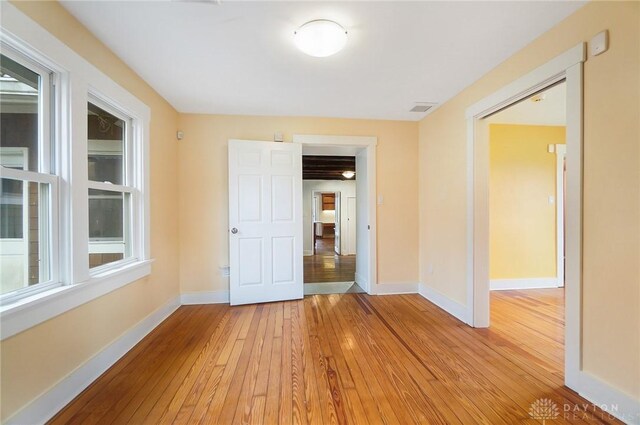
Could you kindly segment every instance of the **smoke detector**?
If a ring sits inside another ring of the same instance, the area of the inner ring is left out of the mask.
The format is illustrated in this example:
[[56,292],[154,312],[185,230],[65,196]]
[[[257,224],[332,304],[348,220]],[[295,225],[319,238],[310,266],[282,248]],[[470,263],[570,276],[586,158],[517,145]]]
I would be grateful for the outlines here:
[[415,106],[411,109],[410,108],[410,112],[415,112],[422,113],[426,112],[437,104],[429,102],[416,102]]

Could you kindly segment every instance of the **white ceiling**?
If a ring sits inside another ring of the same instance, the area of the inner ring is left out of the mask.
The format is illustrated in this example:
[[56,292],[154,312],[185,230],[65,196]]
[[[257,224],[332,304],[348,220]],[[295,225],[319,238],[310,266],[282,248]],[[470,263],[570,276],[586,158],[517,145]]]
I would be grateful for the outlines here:
[[[418,120],[427,114],[409,112],[416,102],[444,102],[582,6],[584,2],[531,1],[489,2],[248,2],[223,1],[219,6],[214,2],[164,1],[63,1],[63,5],[164,97],[180,112],[194,113],[261,115],[281,115]],[[292,41],[293,31],[307,21],[320,18],[336,20],[348,30],[349,40],[344,50],[329,58],[312,58],[297,50]]]

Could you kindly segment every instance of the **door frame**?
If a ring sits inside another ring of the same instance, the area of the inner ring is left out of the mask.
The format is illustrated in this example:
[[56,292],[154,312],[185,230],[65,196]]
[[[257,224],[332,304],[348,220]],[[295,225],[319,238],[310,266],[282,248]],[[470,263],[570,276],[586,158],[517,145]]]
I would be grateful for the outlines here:
[[[311,195],[312,209],[313,207],[314,199],[316,196],[328,193],[332,193],[338,195],[341,191],[327,190],[317,190],[315,189],[311,191]],[[312,217],[311,241],[312,245],[312,251],[313,255],[316,255],[315,244],[315,224]],[[336,221],[337,219],[337,212],[336,213],[336,217],[334,217],[334,224],[337,228],[338,224]],[[322,204],[321,197],[319,203],[321,206]],[[334,251],[335,253],[335,246]],[[335,227],[334,230],[335,233]],[[337,211],[337,207],[336,210]]]
[[565,221],[565,190],[564,173],[566,154],[567,150],[565,144],[555,144],[556,168],[556,249],[557,281],[557,287],[565,287],[565,254],[564,243],[565,233],[564,229]]
[[[356,250],[355,248],[357,241],[353,241],[349,235],[351,227],[351,222],[350,222],[348,213],[349,211],[349,200],[352,199],[356,202],[357,197],[346,197],[346,201],[347,201],[346,205],[347,219],[347,236],[346,249],[347,253],[344,255],[356,255]],[[352,241],[354,247],[354,248],[350,250]],[[357,230],[354,230],[354,232],[357,238]],[[357,224],[357,219],[356,222]]]
[[581,315],[582,257],[582,234],[583,94],[583,63],[586,59],[586,43],[580,43],[569,50],[488,96],[466,109],[467,131],[467,277],[467,313],[466,322],[474,327],[489,327],[489,303],[489,145],[487,124],[483,119],[496,112],[565,79],[567,90],[567,114],[566,125],[567,163],[566,238],[565,332],[565,384],[572,389],[578,389],[582,366]]
[[368,255],[368,269],[369,275],[366,283],[361,284],[362,289],[371,295],[378,294],[377,271],[377,245],[376,190],[376,156],[377,136],[311,135],[293,134],[293,143],[303,144],[303,155],[312,153],[304,153],[305,149],[313,150],[313,154],[328,155],[355,155],[362,152],[366,152],[368,209],[369,221],[369,242],[367,252],[357,252],[357,255]]

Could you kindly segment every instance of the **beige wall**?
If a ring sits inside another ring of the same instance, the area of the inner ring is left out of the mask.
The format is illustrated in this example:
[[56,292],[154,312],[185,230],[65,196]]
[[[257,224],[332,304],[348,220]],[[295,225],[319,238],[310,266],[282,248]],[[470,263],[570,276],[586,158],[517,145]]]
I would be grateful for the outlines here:
[[556,155],[548,153],[548,144],[565,144],[565,127],[520,125],[491,124],[489,128],[490,158],[490,207],[490,279],[553,278],[557,277],[556,260],[556,203],[549,203],[549,196],[556,197]]
[[[421,281],[462,304],[466,303],[465,271],[466,151],[466,135],[465,108],[579,43],[586,41],[603,29],[610,30],[610,50],[600,56],[587,59],[584,70],[584,164],[583,369],[636,398],[640,398],[640,221],[639,171],[640,150],[640,2],[592,2],[543,35],[428,116],[420,124],[420,259]],[[433,275],[429,273],[429,263],[434,265]]]
[[182,292],[228,291],[228,279],[221,276],[219,268],[228,264],[228,187],[227,140],[234,139],[273,140],[274,132],[283,132],[287,141],[291,141],[294,134],[377,136],[377,193],[384,196],[384,203],[377,208],[378,242],[378,282],[383,283],[418,282],[418,238],[415,230],[418,226],[417,189],[418,164],[417,159],[417,122],[288,117],[229,116],[180,114],[180,127],[186,135],[179,145],[180,259],[181,271],[180,282]]
[[2,411],[0,419],[4,420],[62,379],[136,324],[178,294],[178,238],[177,167],[176,158],[178,154],[175,133],[177,126],[177,114],[175,110],[58,4],[54,2],[15,2],[17,7],[136,96],[151,108],[151,246],[154,262],[151,276],[131,284],[61,315],[1,342],[0,386]]

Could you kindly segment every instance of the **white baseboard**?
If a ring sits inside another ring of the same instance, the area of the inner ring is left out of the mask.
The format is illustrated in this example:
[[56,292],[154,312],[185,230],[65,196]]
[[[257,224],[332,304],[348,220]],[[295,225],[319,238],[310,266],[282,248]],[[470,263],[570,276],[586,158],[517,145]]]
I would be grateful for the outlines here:
[[212,304],[229,303],[229,291],[206,291],[208,292],[203,292],[183,293],[181,296],[181,304],[184,305],[207,304]]
[[468,323],[467,311],[467,307],[455,301],[435,290],[426,286],[422,282],[419,286],[419,294],[437,306],[458,319],[464,323]]
[[409,294],[414,294],[418,292],[418,283],[410,282],[406,282],[402,283],[381,283],[377,284],[373,293],[377,295]]
[[[587,372],[581,371],[579,375],[579,384],[578,393],[583,397],[602,409],[602,410],[628,424],[632,425],[636,425],[640,424],[640,400],[635,399],[629,395],[614,388]],[[602,412],[586,412],[593,415],[599,419]]]
[[490,290],[510,290],[533,289],[555,288],[559,287],[557,280],[554,276],[549,278],[528,278],[506,279],[498,279],[490,280]]
[[102,374],[145,337],[149,333],[176,310],[180,305],[180,298],[176,297],[144,319],[128,331],[51,388],[42,394],[6,421],[6,424],[22,425],[27,424],[42,424],[49,420]]
[[313,251],[311,250],[304,250],[303,255],[304,256],[311,256],[313,255]]

